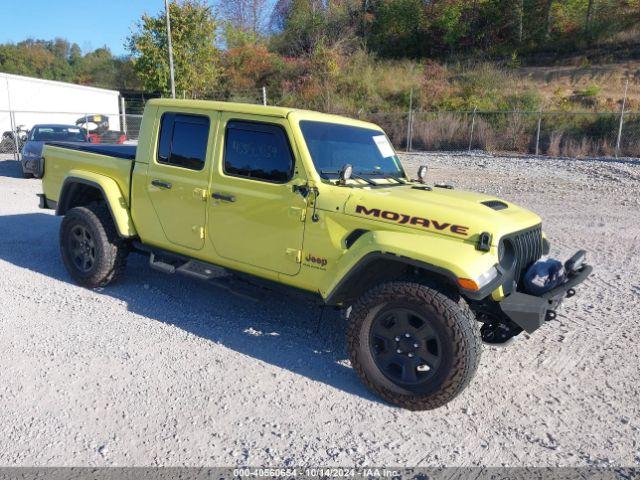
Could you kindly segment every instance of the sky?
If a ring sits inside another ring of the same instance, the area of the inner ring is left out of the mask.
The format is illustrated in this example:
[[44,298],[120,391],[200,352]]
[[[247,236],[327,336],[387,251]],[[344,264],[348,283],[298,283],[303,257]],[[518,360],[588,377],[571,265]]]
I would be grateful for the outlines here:
[[124,43],[133,26],[143,13],[156,14],[164,9],[164,0],[29,0],[22,2],[11,0],[10,6],[2,8],[2,27],[0,31],[0,43],[11,42],[15,43],[30,38],[50,40],[60,36],[78,44],[84,52],[105,46],[109,47],[114,54],[118,55],[126,53]]

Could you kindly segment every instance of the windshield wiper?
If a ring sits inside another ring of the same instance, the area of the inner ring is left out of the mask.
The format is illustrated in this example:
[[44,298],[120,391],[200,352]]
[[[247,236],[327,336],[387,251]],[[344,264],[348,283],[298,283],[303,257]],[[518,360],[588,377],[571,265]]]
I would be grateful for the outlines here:
[[362,172],[363,175],[369,175],[382,176],[387,177],[393,180],[394,180],[400,184],[405,184],[409,183],[407,182],[403,179],[395,175],[386,172],[372,171],[370,172]]
[[352,173],[351,176],[351,178],[359,179],[362,180],[371,185],[376,186],[381,185],[372,180],[362,176],[361,175]]
[[[329,170],[320,170],[321,177],[322,176],[327,175],[339,175],[339,172],[334,170],[333,171]],[[326,178],[328,177],[323,177]]]
[[[371,185],[376,186],[381,185],[377,183],[370,179],[361,176],[357,174],[352,173],[350,178],[362,180]],[[321,170],[320,172],[321,176],[324,175],[340,175],[340,171],[331,171]]]

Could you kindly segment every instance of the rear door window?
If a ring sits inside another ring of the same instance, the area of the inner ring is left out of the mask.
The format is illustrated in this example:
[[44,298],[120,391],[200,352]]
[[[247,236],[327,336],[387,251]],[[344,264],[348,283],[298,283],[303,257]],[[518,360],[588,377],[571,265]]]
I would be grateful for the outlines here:
[[206,154],[210,125],[209,117],[204,116],[173,113],[164,113],[161,120],[157,159],[158,163],[171,165],[194,170],[203,170],[206,159]]
[[276,183],[286,183],[292,178],[294,165],[293,156],[285,130],[278,125],[236,120],[232,120],[227,123],[225,137],[224,172],[228,175]]

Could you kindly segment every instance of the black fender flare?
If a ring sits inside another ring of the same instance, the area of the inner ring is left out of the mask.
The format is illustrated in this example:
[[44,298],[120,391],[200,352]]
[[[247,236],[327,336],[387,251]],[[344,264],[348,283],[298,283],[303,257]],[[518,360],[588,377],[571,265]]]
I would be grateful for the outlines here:
[[464,297],[474,300],[480,300],[486,297],[499,286],[502,280],[502,274],[478,291],[471,291],[461,288],[457,282],[458,277],[451,271],[441,267],[407,257],[400,256],[385,252],[371,252],[361,258],[325,297],[325,303],[329,305],[340,305],[354,299],[351,293],[353,285],[358,285],[369,266],[378,261],[392,262],[401,266],[405,266],[414,267],[436,275],[439,278],[443,279],[447,285]]
[[113,209],[109,195],[99,183],[82,177],[70,176],[65,179],[62,186],[56,208],[56,215],[60,216],[65,214],[68,210],[73,197],[74,190],[74,186],[79,185],[89,186],[97,190],[106,204],[112,219],[116,225],[116,229],[119,235],[123,238],[131,238],[132,235],[126,235],[126,230],[122,230],[117,217]]

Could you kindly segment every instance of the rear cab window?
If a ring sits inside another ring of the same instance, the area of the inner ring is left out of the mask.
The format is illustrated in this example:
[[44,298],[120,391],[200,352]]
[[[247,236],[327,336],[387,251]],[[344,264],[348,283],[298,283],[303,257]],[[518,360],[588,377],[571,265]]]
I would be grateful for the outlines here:
[[280,125],[244,120],[229,120],[226,125],[224,149],[223,168],[225,175],[273,183],[286,183],[293,177],[294,167],[294,158],[286,131]]
[[202,170],[205,164],[210,125],[210,119],[206,116],[167,112],[162,115],[157,153],[157,163],[195,170]]

